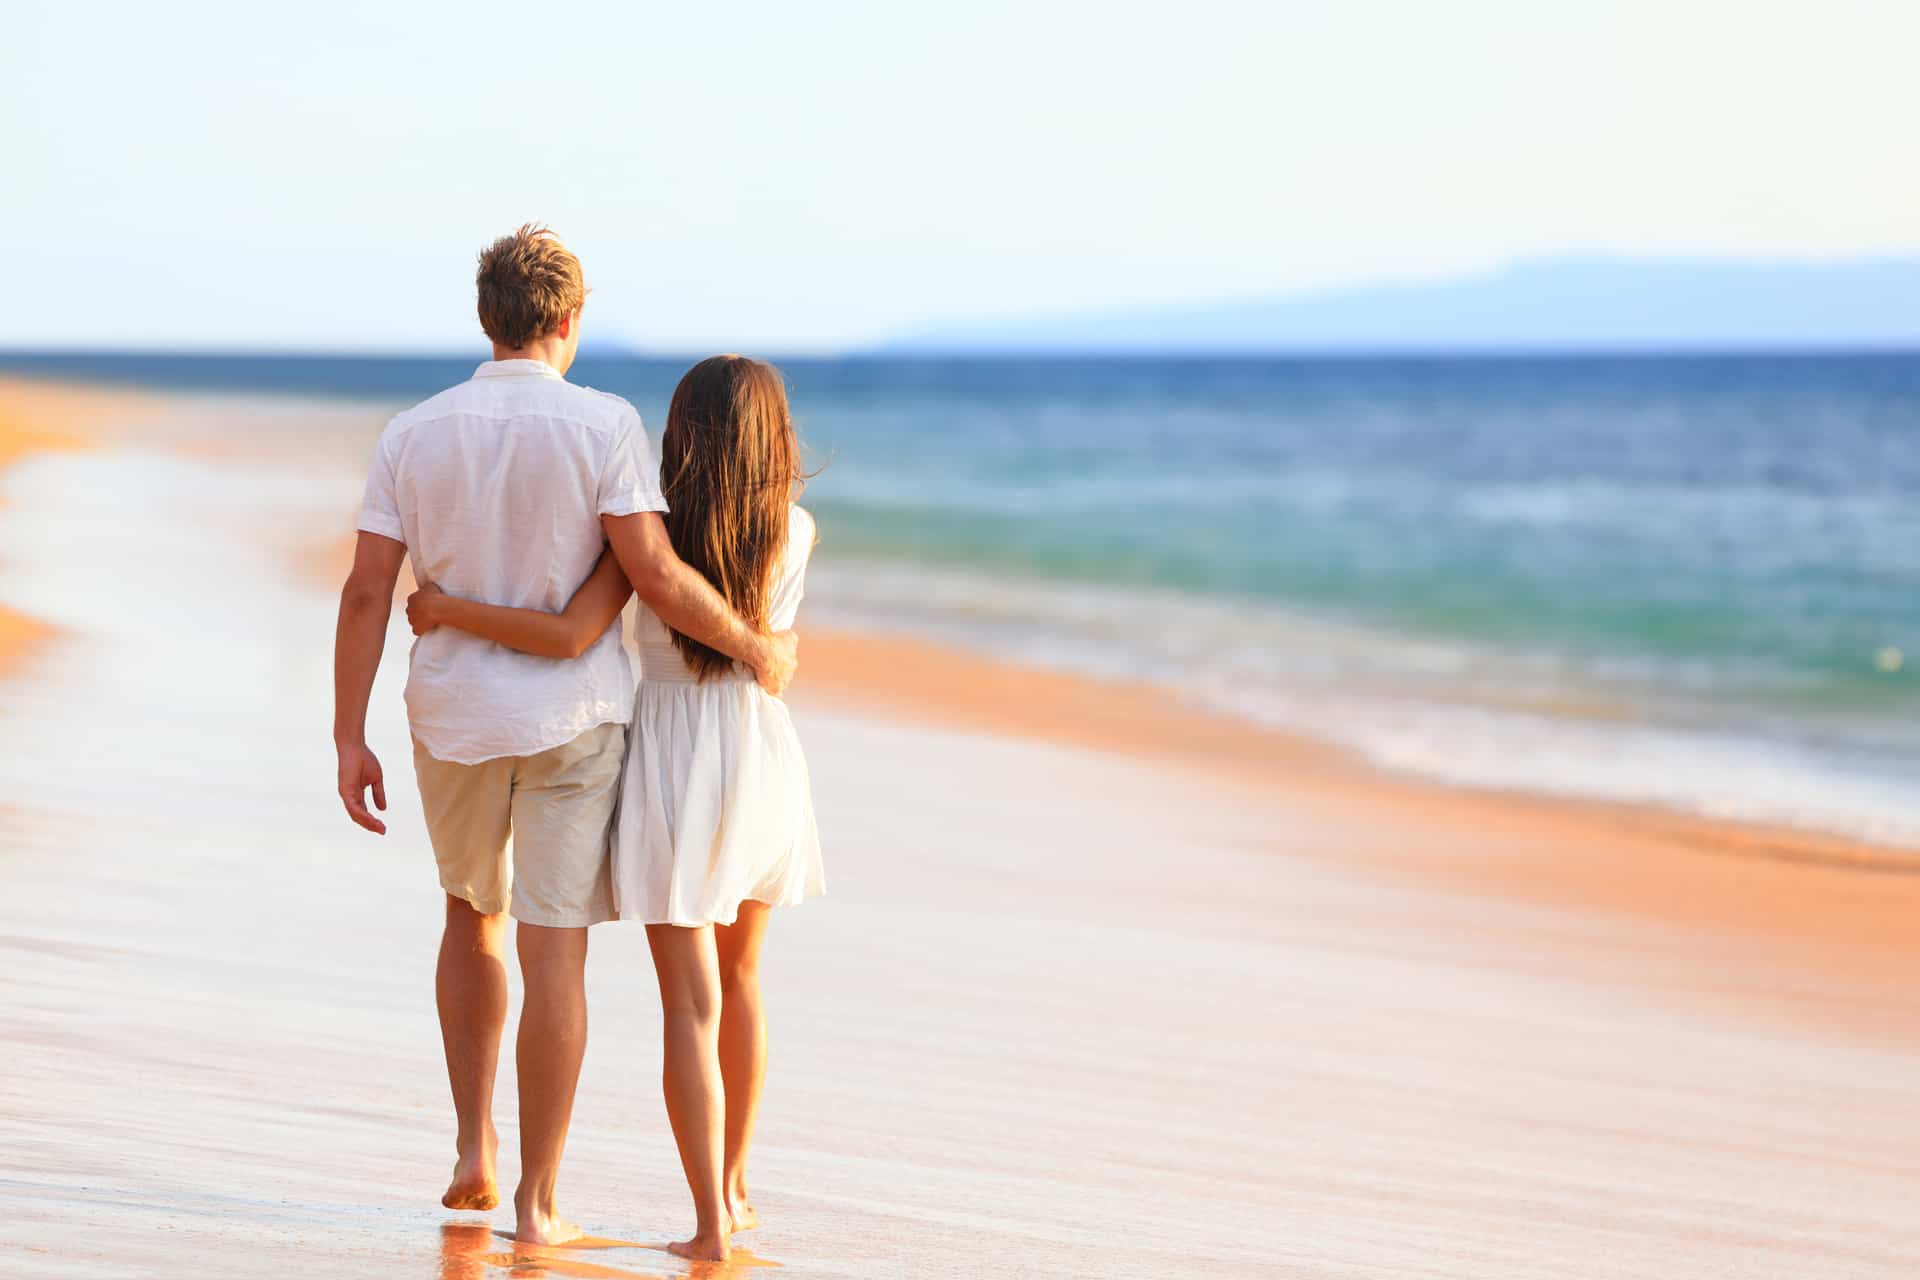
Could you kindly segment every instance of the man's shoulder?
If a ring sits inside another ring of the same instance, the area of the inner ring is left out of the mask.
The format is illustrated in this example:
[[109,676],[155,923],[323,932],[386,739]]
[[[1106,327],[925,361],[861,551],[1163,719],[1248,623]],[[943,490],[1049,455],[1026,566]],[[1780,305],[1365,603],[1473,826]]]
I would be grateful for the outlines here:
[[619,396],[559,378],[541,379],[536,393],[544,410],[597,434],[611,436],[624,426],[638,423],[638,416],[631,404]]
[[401,435],[422,423],[445,417],[462,409],[470,396],[472,382],[465,382],[449,387],[433,396],[397,413],[389,421],[383,433],[390,437]]
[[618,423],[625,420],[636,425],[640,422],[638,412],[630,402],[618,395],[581,384],[566,383],[569,387],[589,398],[598,410],[607,416],[609,422]]
[[[512,391],[498,384],[476,379],[455,385],[395,415],[387,425],[386,434],[397,438],[424,424],[470,414],[509,418],[529,410],[524,382]],[[540,414],[558,416],[599,433],[613,433],[624,425],[638,426],[640,416],[630,403],[619,396],[558,378],[538,380],[534,393]]]

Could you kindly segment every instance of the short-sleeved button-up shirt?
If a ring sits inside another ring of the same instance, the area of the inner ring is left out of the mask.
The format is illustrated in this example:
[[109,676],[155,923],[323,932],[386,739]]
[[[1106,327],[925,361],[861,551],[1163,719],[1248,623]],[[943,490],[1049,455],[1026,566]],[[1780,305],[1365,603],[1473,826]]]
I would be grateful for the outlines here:
[[[494,604],[559,612],[591,572],[605,545],[600,516],[666,510],[655,465],[637,411],[617,397],[568,383],[555,369],[535,359],[483,363],[470,379],[396,416],[382,433],[357,527],[405,543],[418,580],[434,582],[450,594]],[[413,734],[434,758],[461,763],[532,754],[559,745],[600,724],[630,720],[635,680],[616,622],[583,655],[571,661],[528,655],[450,628],[439,628],[415,641],[405,695]]]

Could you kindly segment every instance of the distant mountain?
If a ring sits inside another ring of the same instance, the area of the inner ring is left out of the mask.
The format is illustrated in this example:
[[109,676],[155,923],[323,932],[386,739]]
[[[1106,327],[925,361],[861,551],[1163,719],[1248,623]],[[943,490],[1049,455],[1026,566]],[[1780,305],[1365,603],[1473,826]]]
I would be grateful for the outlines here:
[[1577,257],[1522,262],[1497,271],[1448,281],[1380,285],[1202,305],[974,322],[909,334],[883,345],[887,353],[1348,353],[1855,348],[1920,347],[1920,258],[1825,261],[1785,261]]
[[648,353],[644,345],[619,335],[603,335],[589,329],[581,337],[578,354],[582,358],[627,358],[644,356]]

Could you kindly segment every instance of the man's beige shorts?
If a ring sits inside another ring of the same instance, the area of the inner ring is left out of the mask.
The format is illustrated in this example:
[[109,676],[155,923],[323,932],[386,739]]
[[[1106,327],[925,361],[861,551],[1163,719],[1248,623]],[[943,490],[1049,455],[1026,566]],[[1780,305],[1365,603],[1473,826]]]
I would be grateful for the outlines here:
[[427,827],[445,891],[487,914],[508,910],[522,923],[550,927],[582,927],[613,919],[608,845],[625,755],[626,726],[606,722],[564,744],[530,756],[499,758],[472,765],[437,760],[415,739],[414,761]]

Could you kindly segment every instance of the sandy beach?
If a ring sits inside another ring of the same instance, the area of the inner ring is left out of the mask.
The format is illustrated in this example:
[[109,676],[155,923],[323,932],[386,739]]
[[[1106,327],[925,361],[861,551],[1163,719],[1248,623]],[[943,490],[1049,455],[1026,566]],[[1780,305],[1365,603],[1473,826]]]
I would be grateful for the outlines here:
[[[812,630],[803,611],[803,672],[791,698],[813,771],[832,894],[775,919],[767,963],[773,1057],[755,1165],[762,1219],[726,1273],[837,1277],[1137,1276],[1410,1277],[1906,1277],[1920,1269],[1920,870],[1909,852],[1591,803],[1462,791],[1379,774],[1330,748],[1201,713],[1152,690],[1013,668],[904,637]],[[596,929],[590,971],[594,1023],[561,1199],[596,1239],[542,1255],[504,1239],[511,1215],[451,1214],[436,1204],[453,1152],[431,984],[440,900],[411,782],[401,697],[407,635],[395,621],[369,731],[388,772],[390,836],[370,838],[338,812],[328,731],[334,580],[380,410],[354,405],[93,392],[0,382],[0,767],[6,769],[0,1022],[0,1274],[11,1276],[668,1276],[688,1271],[660,1248],[690,1217],[658,1094],[658,1006],[640,929]],[[516,1167],[511,1053],[496,1106],[509,1180]]]

